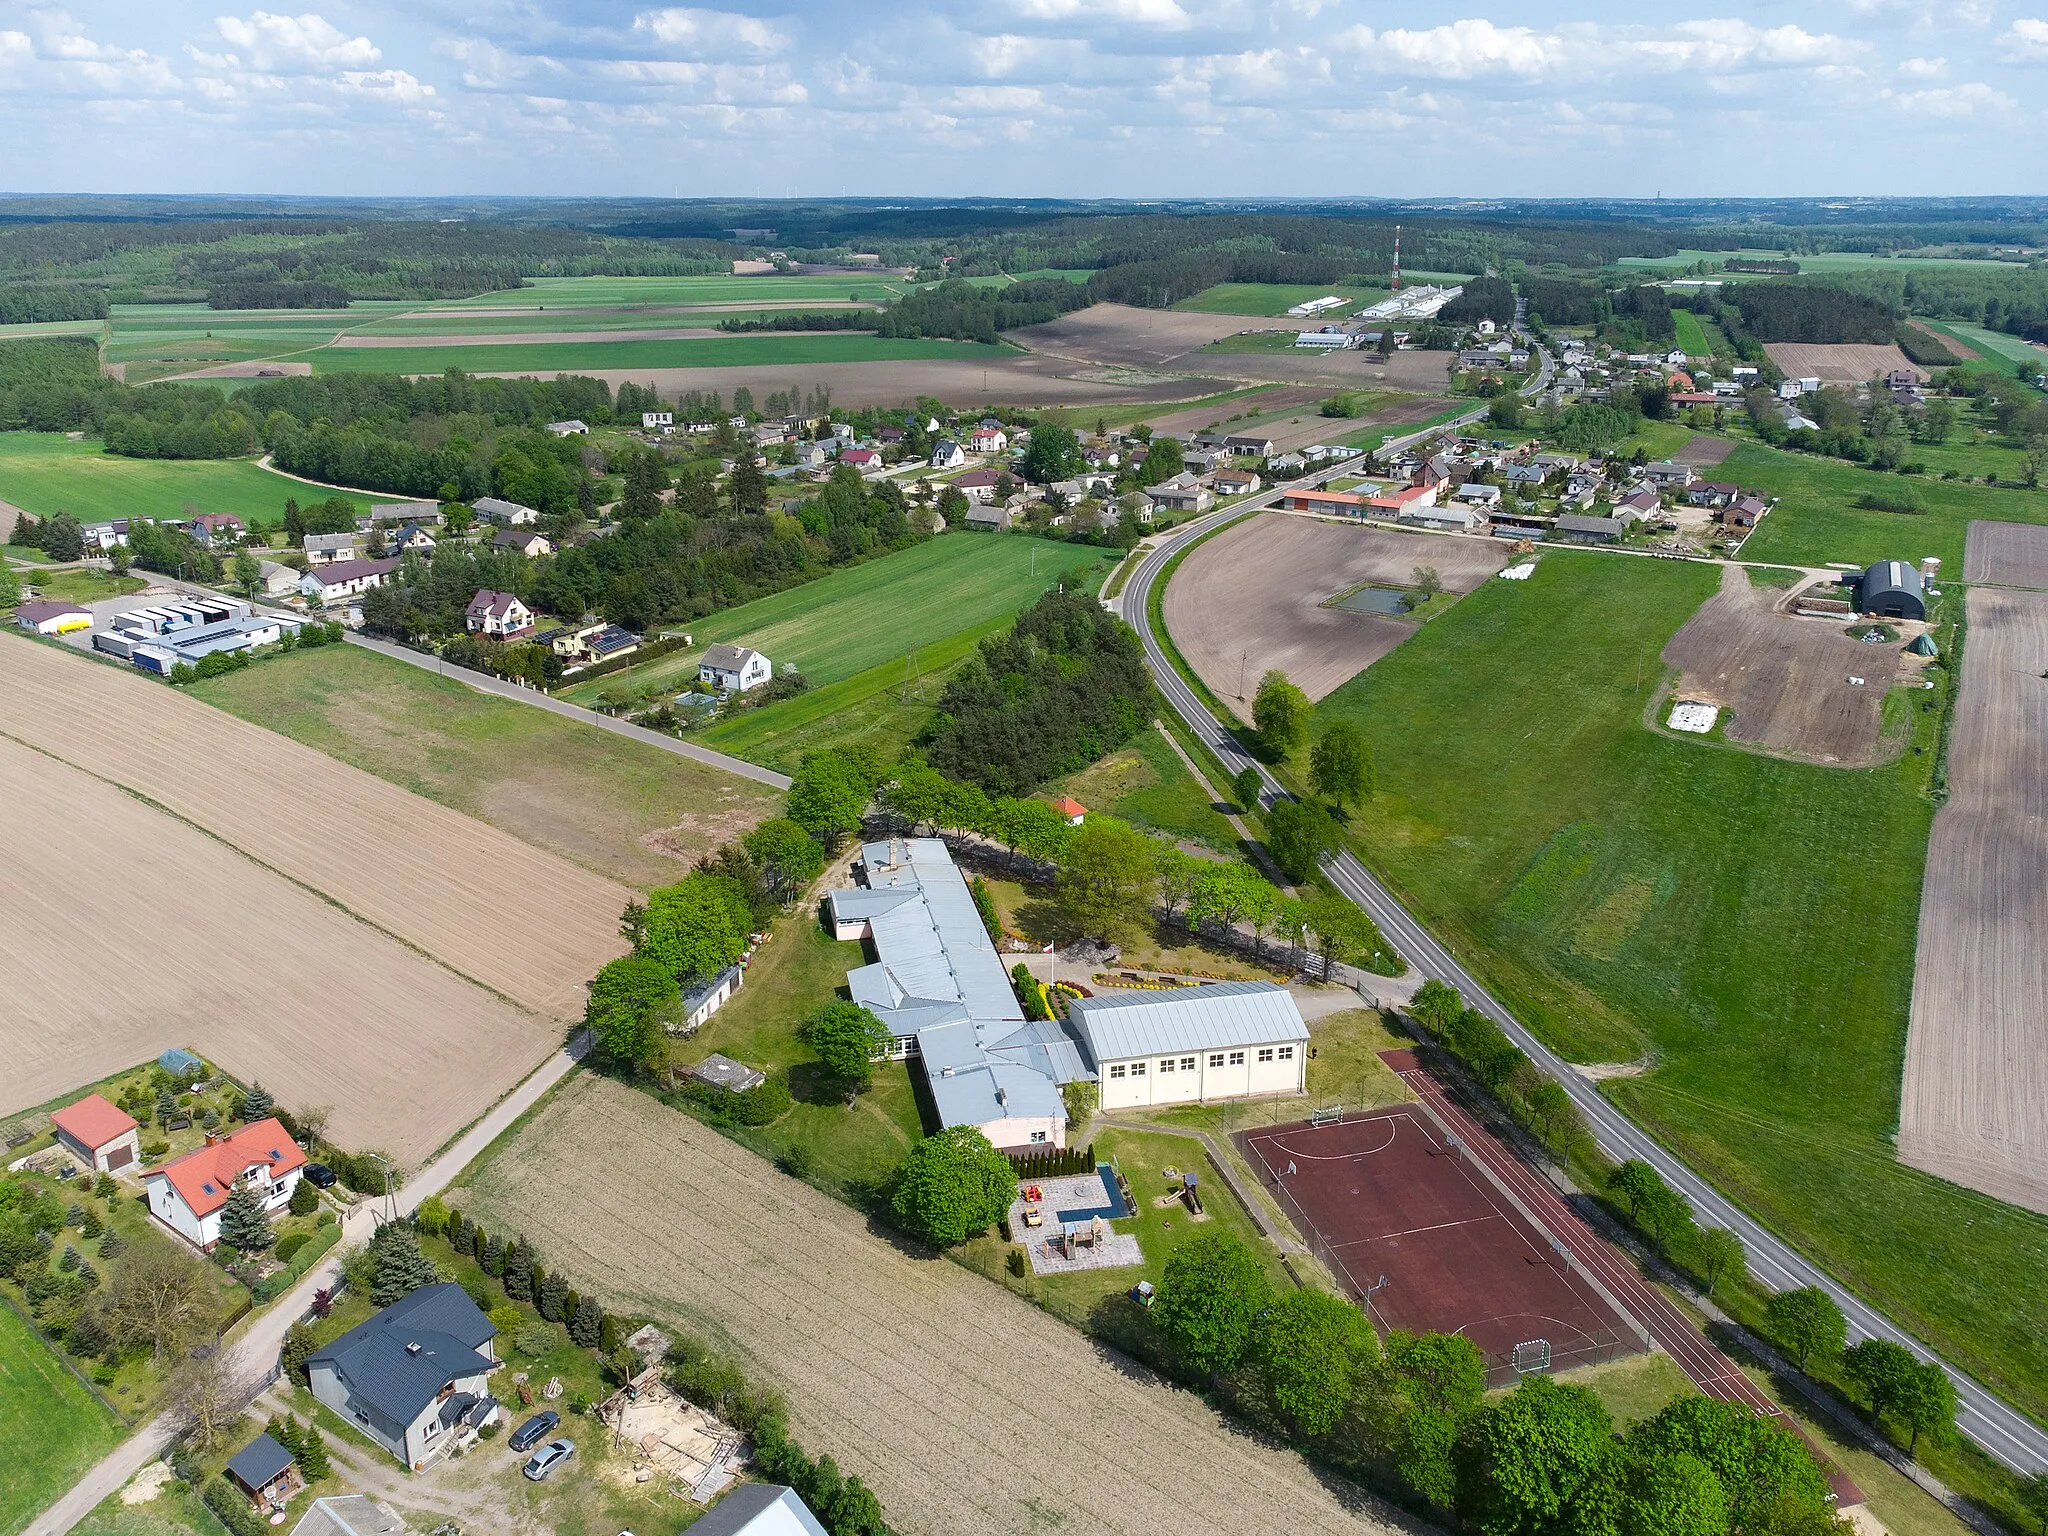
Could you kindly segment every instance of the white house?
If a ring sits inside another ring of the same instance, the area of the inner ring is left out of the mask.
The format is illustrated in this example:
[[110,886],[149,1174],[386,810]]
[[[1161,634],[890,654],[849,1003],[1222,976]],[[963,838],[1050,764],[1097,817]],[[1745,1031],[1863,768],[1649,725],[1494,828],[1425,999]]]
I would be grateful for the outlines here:
[[427,554],[436,548],[436,539],[419,523],[408,523],[388,537],[385,545],[387,553],[397,553],[414,552]]
[[710,646],[700,663],[699,678],[724,693],[743,692],[770,682],[773,674],[772,662],[765,655],[744,647],[721,643]]
[[674,427],[674,413],[667,411],[644,411],[642,415],[642,431],[666,433]]
[[473,597],[466,611],[466,628],[469,632],[486,634],[502,639],[524,635],[533,629],[533,616],[531,610],[513,594],[481,588]]
[[328,534],[306,534],[303,541],[303,551],[309,565],[320,565],[360,559],[362,536],[354,531]]
[[1072,1000],[1068,1017],[1096,1071],[1103,1110],[1304,1092],[1309,1030],[1287,989],[1268,982],[1225,982],[1159,992],[1133,991]]
[[475,1440],[478,1430],[496,1419],[501,1409],[489,1391],[488,1376],[499,1367],[494,1351],[495,1327],[458,1284],[448,1282],[417,1288],[307,1358],[308,1379],[315,1397],[416,1471]]
[[209,1132],[204,1146],[149,1171],[145,1178],[150,1212],[157,1220],[196,1246],[210,1251],[219,1237],[220,1216],[237,1182],[245,1178],[268,1213],[283,1209],[297,1185],[308,1159],[277,1118],[271,1116],[224,1137]]
[[1008,435],[999,427],[980,427],[970,435],[969,443],[973,452],[980,454],[1000,454],[1007,450],[1009,443]]
[[792,1489],[771,1484],[748,1482],[730,1492],[692,1525],[700,1536],[828,1536],[824,1527]]
[[942,470],[957,468],[965,464],[967,456],[958,444],[950,440],[941,440],[933,448],[929,461],[932,468]]
[[98,1094],[91,1094],[51,1115],[59,1143],[92,1170],[114,1172],[134,1167],[140,1161],[139,1126],[133,1117]]
[[374,587],[381,586],[401,562],[396,556],[380,559],[352,559],[314,566],[300,578],[300,591],[311,600],[329,603],[355,596]]
[[554,547],[549,539],[535,531],[507,528],[499,531],[492,539],[492,548],[500,550],[509,550],[529,559],[553,553]]
[[480,497],[472,503],[473,510],[479,517],[511,526],[522,526],[534,524],[539,520],[540,513],[535,509],[496,497]]
[[712,976],[700,980],[682,991],[679,1008],[680,1022],[677,1029],[679,1033],[692,1033],[711,1017],[742,985],[745,973],[740,965],[732,965]]

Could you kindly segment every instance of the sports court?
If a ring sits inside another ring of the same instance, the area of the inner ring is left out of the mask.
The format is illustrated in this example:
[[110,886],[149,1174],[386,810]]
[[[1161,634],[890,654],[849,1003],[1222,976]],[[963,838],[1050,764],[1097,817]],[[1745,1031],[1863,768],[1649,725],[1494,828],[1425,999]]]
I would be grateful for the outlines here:
[[1418,1105],[1354,1113],[1327,1124],[1299,1123],[1236,1133],[1240,1149],[1319,1253],[1384,1328],[1465,1334],[1487,1355],[1490,1378],[1500,1382],[1528,1370],[1593,1363],[1638,1349],[1635,1333],[1553,1243]]

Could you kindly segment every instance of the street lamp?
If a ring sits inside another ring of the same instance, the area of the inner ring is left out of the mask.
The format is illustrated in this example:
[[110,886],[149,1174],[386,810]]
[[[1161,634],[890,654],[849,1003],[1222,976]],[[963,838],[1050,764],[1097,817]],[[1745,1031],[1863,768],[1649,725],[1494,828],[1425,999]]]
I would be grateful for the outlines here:
[[385,1198],[387,1213],[385,1220],[390,1221],[397,1221],[397,1215],[392,1185],[392,1163],[383,1155],[374,1151],[366,1154],[380,1164],[384,1170]]

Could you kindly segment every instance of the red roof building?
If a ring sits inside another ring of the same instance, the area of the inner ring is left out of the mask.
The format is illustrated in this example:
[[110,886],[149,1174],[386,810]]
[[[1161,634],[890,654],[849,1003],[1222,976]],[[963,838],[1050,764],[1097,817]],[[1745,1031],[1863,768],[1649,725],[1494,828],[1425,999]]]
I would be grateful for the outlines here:
[[139,1124],[132,1116],[98,1094],[92,1094],[51,1115],[61,1143],[94,1170],[115,1171],[133,1165],[139,1158]]
[[268,1211],[286,1205],[308,1159],[277,1118],[272,1116],[225,1137],[209,1136],[208,1144],[152,1170],[147,1177],[151,1213],[193,1244],[210,1249],[218,1238],[219,1216],[237,1182],[246,1178]]
[[1071,797],[1063,796],[1053,802],[1054,809],[1074,825],[1080,825],[1087,813],[1085,807]]

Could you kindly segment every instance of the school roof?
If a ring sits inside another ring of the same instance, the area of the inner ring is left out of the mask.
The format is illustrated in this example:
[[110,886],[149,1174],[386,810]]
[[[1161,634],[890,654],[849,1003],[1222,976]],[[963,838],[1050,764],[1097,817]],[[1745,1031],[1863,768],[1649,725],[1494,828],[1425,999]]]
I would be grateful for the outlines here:
[[1222,982],[1164,992],[1111,993],[1072,1001],[1068,1013],[1095,1063],[1143,1056],[1304,1040],[1309,1031],[1290,993],[1271,982]]
[[695,1521],[691,1528],[697,1536],[828,1536],[824,1528],[792,1489],[761,1483],[745,1483],[726,1495],[715,1507]]
[[237,1180],[254,1164],[268,1164],[273,1180],[305,1165],[307,1158],[275,1116],[253,1123],[213,1144],[204,1146],[153,1169],[150,1178],[165,1177],[196,1216],[203,1217],[224,1206]]
[[491,1371],[495,1363],[479,1350],[495,1336],[496,1328],[457,1283],[441,1283],[416,1289],[309,1357],[308,1365],[329,1364],[344,1378],[355,1396],[403,1424],[411,1424],[449,1382]]
[[261,1490],[291,1466],[294,1459],[289,1451],[266,1432],[260,1435],[230,1459],[225,1471],[252,1492]]
[[131,1116],[98,1094],[91,1094],[51,1115],[52,1123],[75,1143],[95,1151],[138,1129],[138,1122]]

